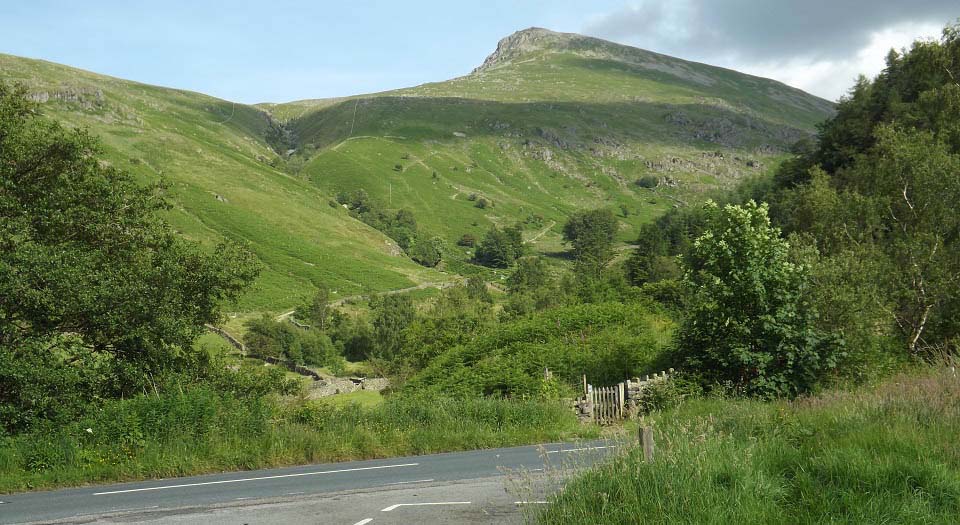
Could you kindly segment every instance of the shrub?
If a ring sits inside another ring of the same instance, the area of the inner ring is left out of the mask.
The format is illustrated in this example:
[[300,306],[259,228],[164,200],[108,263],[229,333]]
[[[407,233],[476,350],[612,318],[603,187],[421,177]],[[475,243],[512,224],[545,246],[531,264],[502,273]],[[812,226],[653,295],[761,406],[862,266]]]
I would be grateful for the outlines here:
[[789,245],[770,224],[766,206],[750,202],[743,206],[728,205],[721,209],[712,203],[707,203],[712,215],[707,232],[697,239],[690,254],[685,260],[685,283],[690,297],[689,314],[679,331],[678,343],[685,365],[715,382],[729,381],[753,395],[766,396],[793,395],[808,391],[835,367],[841,354],[837,338],[818,333],[814,327],[816,312],[806,295],[807,268],[789,261]]

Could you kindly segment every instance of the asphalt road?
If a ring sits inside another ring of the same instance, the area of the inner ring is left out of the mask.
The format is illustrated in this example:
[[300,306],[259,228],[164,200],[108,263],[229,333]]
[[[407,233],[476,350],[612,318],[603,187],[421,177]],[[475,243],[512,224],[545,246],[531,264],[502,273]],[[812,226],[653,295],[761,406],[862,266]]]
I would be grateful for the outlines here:
[[238,472],[40,492],[0,495],[0,523],[194,523],[213,524],[308,523],[382,525],[393,523],[521,523],[526,508],[540,504],[566,473],[589,465],[616,449],[618,443],[605,441],[574,444],[550,444],[366,461],[314,465],[265,470]]

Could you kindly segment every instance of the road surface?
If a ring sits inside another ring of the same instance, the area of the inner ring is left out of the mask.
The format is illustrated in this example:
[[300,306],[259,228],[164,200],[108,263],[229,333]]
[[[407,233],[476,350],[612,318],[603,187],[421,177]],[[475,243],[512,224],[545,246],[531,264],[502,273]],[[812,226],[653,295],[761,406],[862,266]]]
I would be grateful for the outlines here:
[[387,525],[393,523],[523,523],[525,512],[541,504],[567,472],[590,464],[616,450],[618,443],[609,440],[576,444],[551,444],[365,461],[361,461],[209,475],[41,492],[0,495],[0,523],[201,523],[205,525],[227,524],[312,523],[359,525]]

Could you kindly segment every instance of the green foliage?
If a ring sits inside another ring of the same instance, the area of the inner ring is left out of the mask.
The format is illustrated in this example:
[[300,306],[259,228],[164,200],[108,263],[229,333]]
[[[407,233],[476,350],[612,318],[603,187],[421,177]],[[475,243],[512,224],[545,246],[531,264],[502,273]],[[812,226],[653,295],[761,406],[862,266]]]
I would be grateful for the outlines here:
[[413,260],[422,265],[428,267],[435,267],[441,262],[442,256],[442,239],[436,237],[429,239],[423,237],[419,237],[407,252]]
[[829,322],[823,325],[856,338],[862,368],[870,360],[881,369],[898,360],[898,351],[887,342],[895,334],[911,355],[919,355],[926,349],[941,347],[960,333],[960,324],[954,314],[960,290],[960,254],[956,232],[959,226],[954,204],[960,196],[960,182],[954,174],[960,169],[960,91],[951,72],[960,67],[960,47],[956,27],[949,26],[940,41],[917,41],[906,54],[892,53],[887,57],[887,68],[872,81],[861,78],[839,106],[837,116],[824,124],[816,147],[799,146],[797,159],[782,166],[768,195],[773,204],[773,216],[789,232],[809,236],[823,257],[812,264],[815,270],[819,264],[825,278],[815,291]]
[[691,252],[685,260],[686,271],[684,279],[690,294],[689,314],[678,333],[678,346],[685,365],[703,375],[709,381],[730,382],[750,394],[764,396],[793,395],[808,391],[836,366],[841,355],[836,340],[815,330],[816,311],[806,296],[808,269],[789,260],[789,244],[781,237],[778,229],[770,226],[766,205],[757,205],[751,201],[744,206],[729,205],[721,209],[711,204],[713,217],[706,232],[697,239]]
[[462,235],[460,239],[457,241],[457,245],[465,247],[475,247],[477,243],[476,235],[471,234],[467,233]]
[[599,277],[601,271],[613,257],[613,243],[618,226],[617,220],[613,213],[606,208],[575,213],[570,216],[563,229],[563,238],[572,245],[574,257],[580,270]]
[[513,227],[509,227],[502,230],[495,226],[491,227],[477,248],[474,259],[480,264],[491,267],[504,268],[511,266],[524,252],[521,227],[518,225]]
[[487,288],[487,284],[481,276],[475,275],[467,279],[466,286],[467,295],[472,299],[485,303],[492,303],[493,300]]
[[755,524],[886,523],[951,523],[960,511],[960,474],[955,466],[960,446],[955,438],[960,429],[960,383],[948,369],[896,376],[887,382],[854,392],[833,392],[792,402],[765,402],[725,399],[691,400],[678,409],[646,418],[655,427],[655,462],[646,464],[638,447],[629,448],[623,455],[567,482],[565,489],[537,519],[544,524],[750,523]]
[[531,292],[546,287],[551,283],[552,279],[546,264],[542,258],[538,257],[528,257],[520,259],[516,268],[507,280],[507,284],[511,293],[516,293]]
[[223,244],[212,255],[179,236],[158,215],[169,205],[160,197],[161,186],[143,187],[128,174],[102,162],[100,143],[83,130],[67,131],[57,124],[38,117],[34,106],[26,100],[23,90],[0,86],[0,302],[0,346],[17,349],[30,341],[53,339],[66,332],[78,334],[87,347],[129,359],[160,360],[176,345],[188,346],[206,323],[216,321],[220,302],[235,297],[257,274],[259,266],[251,254],[233,244]]
[[[557,441],[573,437],[597,437],[597,427],[580,425],[564,402],[481,399],[466,400],[432,396],[406,398],[392,397],[369,408],[352,402],[338,407],[327,401],[286,404],[276,403],[259,390],[230,392],[226,383],[214,388],[199,387],[112,401],[62,426],[50,426],[28,434],[0,440],[0,492],[102,482],[165,477],[311,463],[387,457]],[[253,372],[241,371],[232,376],[249,376]]]
[[373,313],[372,323],[374,340],[373,357],[388,361],[395,361],[399,356],[403,340],[403,331],[417,317],[412,301],[409,296],[400,294],[393,294],[377,297],[371,300],[371,309]]
[[250,352],[257,356],[288,360],[293,363],[317,366],[337,366],[342,358],[328,335],[320,330],[298,328],[288,322],[277,322],[268,315],[248,321],[245,326],[244,343]]
[[341,204],[346,205],[350,211],[351,215],[392,238],[405,251],[410,249],[418,235],[418,227],[417,222],[412,211],[408,209],[401,209],[394,212],[388,211],[378,202],[370,197],[365,190],[359,189],[352,192],[341,192],[337,194],[337,201]]
[[375,344],[373,327],[365,317],[356,317],[343,314],[335,310],[331,320],[331,328],[328,333],[341,354],[348,359],[355,362],[367,359],[374,353]]
[[322,283],[317,286],[317,291],[308,305],[304,305],[298,308],[295,312],[295,316],[323,332],[327,329],[330,317],[332,313],[330,293],[330,289]]
[[544,387],[542,380],[544,367],[548,367],[567,388],[573,388],[585,373],[593,384],[613,384],[625,378],[652,372],[658,365],[671,328],[670,321],[638,304],[607,303],[594,305],[578,305],[550,309],[532,316],[499,324],[458,345],[446,349],[431,360],[425,369],[411,378],[406,387],[409,391],[430,390],[466,398],[479,395],[512,396],[540,396]]

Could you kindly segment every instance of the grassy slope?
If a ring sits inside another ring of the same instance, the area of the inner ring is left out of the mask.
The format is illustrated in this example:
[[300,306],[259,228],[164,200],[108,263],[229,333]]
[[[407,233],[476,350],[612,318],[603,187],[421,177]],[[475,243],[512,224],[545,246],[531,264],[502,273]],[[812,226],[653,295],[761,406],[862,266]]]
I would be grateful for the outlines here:
[[643,464],[637,450],[573,480],[540,519],[540,523],[792,523],[955,523],[960,509],[960,445],[955,438],[960,432],[960,380],[953,369],[946,368],[895,376],[882,384],[852,392],[833,392],[793,402],[766,403],[741,400],[699,400],[649,419],[655,427],[656,462]]
[[[327,203],[339,190],[363,188],[391,208],[410,207],[425,230],[447,239],[453,257],[448,269],[459,272],[470,253],[452,242],[467,232],[480,237],[491,224],[504,225],[533,218],[525,234],[536,251],[549,254],[563,251],[560,230],[569,212],[608,205],[621,213],[620,241],[633,240],[638,227],[680,201],[695,202],[708,190],[727,187],[755,169],[746,167],[746,159],[761,159],[768,170],[780,160],[777,152],[828,114],[830,104],[775,82],[574,35],[527,30],[507,38],[493,61],[474,74],[453,80],[375,95],[249,107],[189,92],[124,81],[45,62],[0,55],[0,80],[24,82],[35,95],[50,98],[42,106],[45,113],[68,124],[87,126],[104,140],[108,158],[148,181],[163,177],[171,184],[169,195],[175,207],[168,220],[185,235],[210,245],[226,236],[248,242],[268,267],[258,282],[233,311],[289,310],[323,281],[342,296],[448,279],[443,274],[417,266],[404,257],[389,255],[391,241]],[[264,141],[270,123],[263,108],[288,121],[309,161],[296,178],[268,166],[275,155]],[[638,187],[634,180],[646,174],[669,178],[677,184],[651,190]],[[493,207],[476,208],[470,194],[492,201]],[[723,150],[723,160],[702,155]]]
[[[831,104],[773,81],[582,37],[542,33],[512,56],[506,56],[470,76],[391,92],[336,100],[303,101],[266,107],[279,118],[286,119],[311,157],[303,172],[318,186],[329,192],[362,188],[391,207],[414,209],[420,224],[451,242],[464,233],[482,234],[491,224],[510,224],[536,214],[544,217],[542,224],[529,226],[528,239],[547,228],[534,245],[540,252],[558,251],[561,225],[570,212],[579,208],[627,206],[629,216],[621,218],[621,241],[634,238],[637,226],[662,213],[679,199],[692,202],[711,189],[728,187],[754,169],[746,167],[746,159],[761,159],[768,170],[780,160],[779,152],[829,114]],[[672,177],[680,186],[653,191],[635,186],[634,181],[646,174]],[[478,209],[466,198],[473,193],[493,201],[494,208]],[[704,157],[704,152],[724,151],[724,160]],[[647,167],[647,161],[664,165],[662,169]],[[404,166],[402,173],[393,169],[397,163]]]
[[102,76],[46,62],[0,55],[0,80],[24,83],[35,97],[51,99],[41,105],[45,114],[69,125],[86,126],[102,138],[108,159],[148,182],[164,177],[170,185],[168,195],[175,208],[167,218],[183,234],[210,246],[225,237],[248,242],[267,267],[262,276],[236,308],[241,311],[276,310],[291,308],[310,293],[316,283],[323,281],[343,295],[357,294],[365,287],[380,290],[400,288],[426,281],[444,280],[442,275],[422,268],[407,259],[388,255],[386,237],[348,216],[344,210],[328,206],[329,196],[307,183],[273,169],[263,161],[275,156],[263,140],[269,121],[260,110],[194,93],[151,86]]

